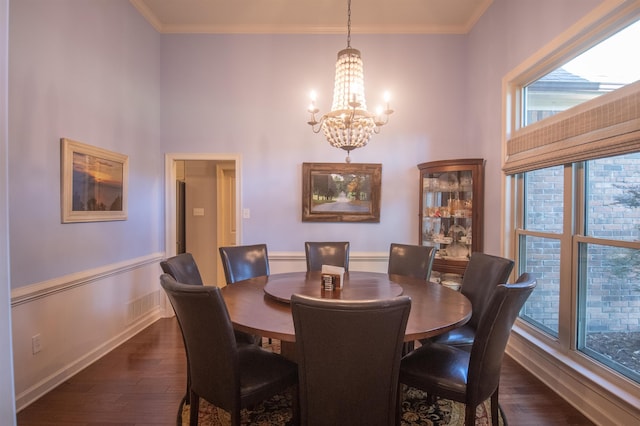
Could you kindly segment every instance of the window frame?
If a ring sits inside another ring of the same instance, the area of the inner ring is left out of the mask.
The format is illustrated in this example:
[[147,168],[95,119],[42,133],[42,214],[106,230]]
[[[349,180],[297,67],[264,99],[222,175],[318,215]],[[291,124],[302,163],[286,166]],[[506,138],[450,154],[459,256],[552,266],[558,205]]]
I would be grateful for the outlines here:
[[[585,163],[582,161],[564,165],[565,189],[565,211],[561,244],[561,257],[566,260],[569,255],[572,262],[561,262],[560,287],[560,304],[558,338],[554,338],[523,320],[517,319],[512,332],[515,348],[506,350],[518,360],[518,354],[524,359],[534,354],[539,365],[530,364],[529,368],[538,372],[538,376],[544,379],[546,373],[548,380],[557,380],[556,372],[575,385],[596,391],[597,396],[589,395],[586,399],[616,406],[628,404],[637,407],[640,403],[640,385],[601,364],[578,350],[578,246],[585,236],[576,234],[576,230],[584,230],[585,211],[577,212],[577,206],[584,206]],[[631,23],[640,19],[640,2],[605,1],[602,5],[547,46],[514,69],[503,78],[503,122],[502,149],[503,167],[507,158],[507,142],[513,132],[521,126],[524,112],[522,88],[597,44]],[[503,177],[502,206],[502,253],[515,260],[514,274],[519,270],[519,240],[524,230],[524,175],[520,173],[509,175],[505,173]],[[561,393],[571,401],[584,405],[585,392],[574,391],[569,384],[563,384]]]
[[[510,177],[516,182],[516,202],[512,204],[513,215],[516,220],[511,231],[513,235],[511,257],[515,261],[514,270],[517,274],[522,273],[519,256],[524,251],[520,246],[521,236],[529,236],[554,239],[560,241],[560,252],[561,259],[571,258],[572,242],[572,236],[575,225],[572,214],[566,214],[575,212],[575,189],[572,182],[577,168],[570,165],[563,165],[563,172],[564,185],[563,202],[565,209],[561,233],[550,233],[525,229],[525,180],[523,172]],[[572,319],[573,313],[577,308],[576,304],[571,303],[577,293],[577,280],[573,279],[575,273],[572,262],[560,262],[560,278],[558,324],[558,335],[554,336],[526,321],[518,318],[516,324],[526,330],[530,334],[535,335],[537,339],[543,339],[560,351],[564,348],[575,349],[575,342],[571,341],[571,331],[577,323]],[[570,287],[561,283],[570,282]],[[570,212],[565,211],[569,207]]]

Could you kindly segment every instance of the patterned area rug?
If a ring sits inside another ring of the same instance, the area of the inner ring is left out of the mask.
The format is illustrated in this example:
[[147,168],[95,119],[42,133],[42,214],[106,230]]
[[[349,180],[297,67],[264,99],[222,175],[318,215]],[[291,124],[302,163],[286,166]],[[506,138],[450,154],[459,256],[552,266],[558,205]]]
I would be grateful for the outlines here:
[[[438,399],[434,405],[429,403],[425,392],[403,385],[403,396],[401,426],[464,426],[465,408],[464,404],[444,399]],[[243,425],[269,426],[292,426],[292,397],[291,390],[263,402],[251,410],[241,409],[241,420]],[[200,398],[199,426],[225,426],[231,424],[231,418],[229,413]],[[484,426],[492,424],[490,416],[490,401],[488,400],[477,407],[477,415],[476,426]],[[190,405],[181,404],[178,416],[177,425],[189,426]],[[276,340],[269,341],[265,338],[261,343],[264,349],[280,353],[280,342]],[[501,410],[499,410],[499,426],[507,426]]]
[[[464,425],[465,405],[448,400],[440,399],[433,405],[427,403],[427,395],[422,391],[408,387],[404,387],[404,394],[402,406],[402,426],[410,426],[425,425],[429,426]],[[242,424],[265,426],[289,426],[293,424],[291,420],[292,413],[291,409],[292,397],[290,392],[275,396],[250,410],[241,410]],[[231,425],[229,413],[210,404],[200,399],[199,426]],[[489,406],[489,400],[478,406],[476,425],[491,425]],[[181,409],[182,426],[189,426],[189,405],[184,405]],[[500,411],[499,425],[505,425]]]

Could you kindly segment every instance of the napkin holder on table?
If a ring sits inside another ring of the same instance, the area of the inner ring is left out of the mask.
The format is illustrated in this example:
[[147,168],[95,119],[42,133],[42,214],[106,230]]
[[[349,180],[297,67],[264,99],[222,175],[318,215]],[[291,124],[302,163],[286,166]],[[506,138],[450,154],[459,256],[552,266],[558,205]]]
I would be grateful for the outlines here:
[[321,274],[322,272],[322,287],[326,290],[341,289],[343,286],[345,269],[341,267],[329,265],[322,265]]

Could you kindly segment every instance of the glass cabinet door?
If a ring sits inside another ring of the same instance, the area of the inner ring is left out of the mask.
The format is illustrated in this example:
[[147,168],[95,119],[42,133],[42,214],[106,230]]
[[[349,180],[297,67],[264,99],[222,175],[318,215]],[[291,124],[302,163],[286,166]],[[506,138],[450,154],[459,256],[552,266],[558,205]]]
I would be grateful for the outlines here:
[[420,245],[434,246],[437,250],[433,270],[441,272],[461,275],[466,268],[466,264],[472,252],[482,250],[482,218],[484,175],[484,159],[471,159],[469,160],[448,160],[419,164],[420,176]]

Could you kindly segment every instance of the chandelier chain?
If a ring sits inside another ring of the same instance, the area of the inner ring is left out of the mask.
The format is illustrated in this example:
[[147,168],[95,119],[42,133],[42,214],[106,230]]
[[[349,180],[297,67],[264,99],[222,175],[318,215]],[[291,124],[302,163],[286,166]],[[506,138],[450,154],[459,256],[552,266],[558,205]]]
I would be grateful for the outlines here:
[[348,17],[347,28],[348,32],[347,37],[347,48],[349,48],[351,47],[350,43],[351,39],[351,0],[348,0]]

